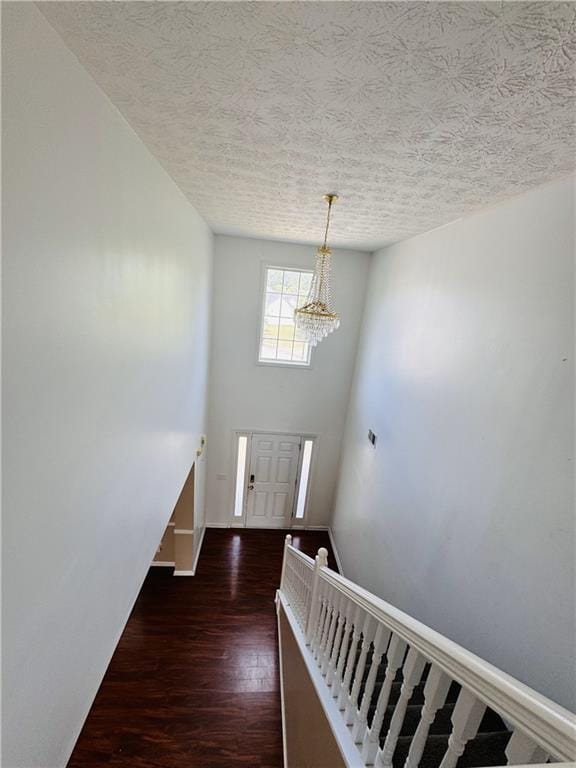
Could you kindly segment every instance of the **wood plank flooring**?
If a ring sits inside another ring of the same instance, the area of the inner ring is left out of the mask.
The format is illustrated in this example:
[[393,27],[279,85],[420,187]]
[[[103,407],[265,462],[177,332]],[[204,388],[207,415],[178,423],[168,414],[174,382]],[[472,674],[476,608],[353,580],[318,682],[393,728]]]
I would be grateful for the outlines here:
[[[232,768],[236,766],[255,768],[280,768],[283,764],[276,625],[274,595],[279,582],[285,532],[236,529],[208,529],[206,533],[196,577],[173,577],[170,568],[152,568],[149,572],[69,762],[68,768],[99,766],[142,768]],[[313,556],[321,545],[330,550],[330,567],[336,568],[326,532],[300,532],[294,535],[294,545]]]

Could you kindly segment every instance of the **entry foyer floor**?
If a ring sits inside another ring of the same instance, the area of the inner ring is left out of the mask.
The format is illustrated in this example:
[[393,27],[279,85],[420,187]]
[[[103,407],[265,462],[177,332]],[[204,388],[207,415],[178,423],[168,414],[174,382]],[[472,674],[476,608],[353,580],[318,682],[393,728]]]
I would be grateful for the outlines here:
[[[195,577],[172,577],[172,569],[151,567],[67,767],[86,768],[93,766],[124,766],[132,768],[232,768],[237,765],[253,768],[281,768],[283,763],[276,623],[274,596],[280,577],[285,531],[230,529],[207,529]],[[293,532],[294,545],[313,557],[320,545],[329,548],[329,566],[336,568],[326,532]]]

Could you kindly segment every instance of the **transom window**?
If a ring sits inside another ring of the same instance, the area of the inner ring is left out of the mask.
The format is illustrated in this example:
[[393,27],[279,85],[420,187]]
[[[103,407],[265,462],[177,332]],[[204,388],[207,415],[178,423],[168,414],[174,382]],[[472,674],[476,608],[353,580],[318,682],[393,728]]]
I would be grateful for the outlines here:
[[267,267],[259,348],[259,362],[310,366],[311,348],[304,335],[295,327],[294,310],[305,303],[309,291],[313,272],[293,269]]

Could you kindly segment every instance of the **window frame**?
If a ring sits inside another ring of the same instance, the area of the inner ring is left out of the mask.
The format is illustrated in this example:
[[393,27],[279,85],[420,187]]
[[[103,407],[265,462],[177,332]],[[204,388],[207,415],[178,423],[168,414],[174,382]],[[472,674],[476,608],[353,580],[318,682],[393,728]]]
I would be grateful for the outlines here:
[[293,368],[301,370],[309,370],[313,368],[312,360],[313,354],[313,347],[309,344],[309,361],[300,363],[294,361],[270,360],[261,360],[260,356],[264,325],[266,302],[267,274],[267,270],[278,270],[284,272],[293,272],[314,274],[314,270],[308,266],[284,266],[262,262],[261,271],[261,294],[260,309],[258,316],[256,353],[256,365],[267,367]]

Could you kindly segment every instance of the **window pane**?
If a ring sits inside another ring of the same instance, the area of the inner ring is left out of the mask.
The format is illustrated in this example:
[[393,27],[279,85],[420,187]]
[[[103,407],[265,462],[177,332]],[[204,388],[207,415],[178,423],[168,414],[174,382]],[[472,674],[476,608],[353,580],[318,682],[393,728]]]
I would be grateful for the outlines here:
[[292,358],[292,351],[293,341],[282,341],[282,340],[278,342],[278,350],[277,355],[278,359],[290,361]]
[[289,318],[293,319],[295,310],[297,306],[297,295],[285,295],[282,297],[281,308],[281,316],[284,318]]
[[308,296],[306,295],[299,295],[298,298],[297,302],[297,306],[298,308],[302,307],[306,304],[308,303]]
[[281,302],[281,294],[275,293],[266,293],[265,308],[265,315],[269,316],[273,316],[277,317],[280,316]]
[[286,320],[282,320],[279,329],[279,340],[293,341],[295,328],[294,323]]
[[270,318],[266,317],[264,321],[263,332],[263,338],[277,338],[279,331],[279,322],[277,318]]
[[262,339],[260,358],[263,359],[272,360],[276,359],[277,342],[276,339]]
[[295,341],[293,347],[293,360],[300,362],[307,361],[307,345],[303,342]]
[[312,440],[305,440],[304,446],[300,479],[295,517],[299,519],[304,517],[307,493],[309,481],[312,454],[313,442]]
[[311,284],[312,278],[312,273],[306,272],[301,273],[299,292],[300,295],[307,296],[309,292]]
[[299,285],[300,273],[293,271],[287,271],[284,273],[283,290],[284,293],[293,294],[297,294],[299,290]]
[[282,270],[268,269],[267,272],[267,286],[266,290],[280,293],[282,291],[283,281],[283,274],[284,274]]
[[300,341],[305,342],[306,340],[306,335],[303,331],[298,328],[295,328],[295,337],[296,341]]
[[246,463],[247,447],[247,436],[239,436],[238,441],[236,481],[234,505],[234,517],[241,517],[243,513],[244,485]]

